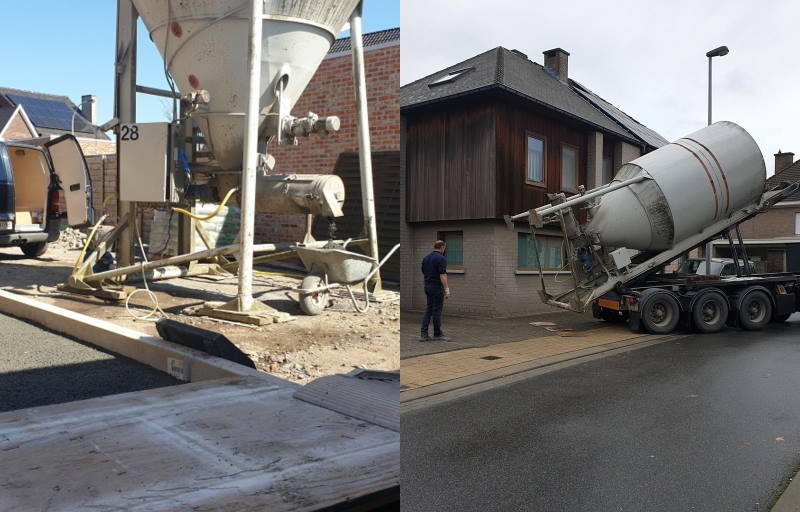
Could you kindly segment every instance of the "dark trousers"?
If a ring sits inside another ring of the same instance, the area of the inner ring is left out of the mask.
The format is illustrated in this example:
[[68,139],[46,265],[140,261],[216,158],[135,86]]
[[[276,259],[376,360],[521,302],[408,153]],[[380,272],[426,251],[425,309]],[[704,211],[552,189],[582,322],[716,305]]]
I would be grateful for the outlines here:
[[444,289],[441,285],[425,283],[425,291],[427,299],[427,304],[425,313],[421,327],[421,335],[428,335],[429,323],[433,320],[434,336],[438,336],[442,335],[441,326],[441,317],[444,299]]

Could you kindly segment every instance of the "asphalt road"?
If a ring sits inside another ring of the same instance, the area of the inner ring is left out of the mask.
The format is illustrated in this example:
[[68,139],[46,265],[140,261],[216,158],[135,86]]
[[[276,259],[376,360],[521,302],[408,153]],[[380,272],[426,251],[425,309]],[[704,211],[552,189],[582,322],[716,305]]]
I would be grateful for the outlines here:
[[708,512],[765,511],[800,462],[800,323],[772,326],[759,334],[730,329],[714,335],[697,335],[595,360],[402,415],[402,461],[401,500],[403,511],[587,511]]
[[176,384],[180,383],[168,375],[145,365],[54,333],[5,315],[0,315],[0,411],[5,411],[71,401]]

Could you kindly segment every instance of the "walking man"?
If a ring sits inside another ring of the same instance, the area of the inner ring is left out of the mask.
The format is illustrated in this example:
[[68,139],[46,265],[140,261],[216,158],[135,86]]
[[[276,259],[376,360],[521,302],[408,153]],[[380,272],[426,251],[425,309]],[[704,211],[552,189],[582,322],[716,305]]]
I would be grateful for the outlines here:
[[[450,297],[447,274],[447,261],[443,254],[446,248],[445,241],[437,240],[434,244],[434,250],[422,260],[421,269],[424,276],[424,283],[427,300],[427,305],[421,328],[421,333],[419,341],[450,341],[441,331],[441,317],[444,299]],[[431,319],[433,323],[433,338],[429,338],[428,331]]]

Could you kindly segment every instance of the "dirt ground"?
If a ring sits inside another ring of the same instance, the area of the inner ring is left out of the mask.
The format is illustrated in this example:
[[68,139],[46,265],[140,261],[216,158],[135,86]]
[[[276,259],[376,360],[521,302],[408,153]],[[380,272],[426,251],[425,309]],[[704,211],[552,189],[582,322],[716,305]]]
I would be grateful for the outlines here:
[[[155,282],[150,285],[168,318],[223,334],[252,358],[259,370],[303,384],[320,376],[347,372],[360,367],[396,371],[400,365],[399,349],[400,323],[399,299],[373,304],[367,313],[357,313],[343,289],[340,297],[334,297],[334,305],[318,316],[305,316],[287,290],[298,286],[300,279],[292,276],[258,273],[254,279],[254,296],[273,308],[294,315],[294,321],[269,324],[258,327],[231,323],[191,314],[206,301],[227,301],[234,297],[237,289],[235,277],[217,281],[202,277],[181,278]],[[0,248],[0,288],[153,335],[157,334],[154,322],[134,319],[121,303],[59,292],[55,286],[65,282],[80,250],[52,243],[47,252],[37,260],[25,258],[18,248]],[[146,313],[152,304],[146,293],[139,293],[130,300],[139,315]],[[142,288],[141,281],[131,284]]]

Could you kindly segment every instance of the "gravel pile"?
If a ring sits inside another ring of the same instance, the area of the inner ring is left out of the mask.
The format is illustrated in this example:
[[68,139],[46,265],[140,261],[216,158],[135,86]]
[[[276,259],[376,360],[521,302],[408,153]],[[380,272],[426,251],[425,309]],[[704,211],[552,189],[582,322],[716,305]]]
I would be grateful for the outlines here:
[[61,232],[59,238],[55,243],[62,248],[69,249],[82,248],[85,244],[88,235],[77,229],[68,227]]

